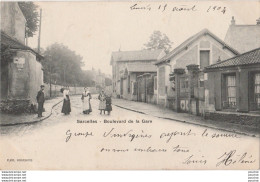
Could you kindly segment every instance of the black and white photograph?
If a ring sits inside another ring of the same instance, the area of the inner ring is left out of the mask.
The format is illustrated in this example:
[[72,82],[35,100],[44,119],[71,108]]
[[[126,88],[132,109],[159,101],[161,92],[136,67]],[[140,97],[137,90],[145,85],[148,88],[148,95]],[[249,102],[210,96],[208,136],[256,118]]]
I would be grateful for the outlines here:
[[0,111],[0,170],[259,170],[260,104],[260,1],[255,1],[125,1],[121,2],[97,1],[59,1],[55,2],[27,1],[1,1],[1,88]]

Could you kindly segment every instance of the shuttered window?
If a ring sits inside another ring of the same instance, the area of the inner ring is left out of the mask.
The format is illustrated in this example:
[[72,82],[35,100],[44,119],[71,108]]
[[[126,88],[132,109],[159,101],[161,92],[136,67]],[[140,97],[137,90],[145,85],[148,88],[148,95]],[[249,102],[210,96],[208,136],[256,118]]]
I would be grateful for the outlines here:
[[236,76],[231,75],[233,76],[229,76],[225,77],[227,78],[226,82],[227,80],[226,84],[227,82],[227,97],[228,105],[230,108],[234,108],[236,105]]
[[255,84],[254,89],[255,100],[257,107],[257,109],[260,109],[260,73],[256,73],[258,74],[255,74],[255,79],[254,79],[255,81],[254,86]]
[[204,69],[205,67],[209,65],[210,59],[210,51],[208,50],[203,50],[201,51],[200,52],[200,69]]

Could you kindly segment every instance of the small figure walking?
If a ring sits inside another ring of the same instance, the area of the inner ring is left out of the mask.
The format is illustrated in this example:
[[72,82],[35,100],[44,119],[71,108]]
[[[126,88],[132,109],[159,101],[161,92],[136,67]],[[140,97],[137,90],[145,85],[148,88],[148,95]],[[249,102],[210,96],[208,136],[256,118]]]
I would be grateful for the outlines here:
[[44,95],[44,85],[41,85],[40,88],[41,88],[40,91],[38,91],[37,97],[36,97],[38,105],[38,117],[43,117],[42,115],[45,98]]
[[98,97],[99,101],[100,99],[99,106],[100,114],[102,114],[102,110],[103,111],[105,115],[106,103],[106,97],[104,93],[104,90],[102,90]]
[[111,107],[112,101],[111,96],[107,96],[106,99],[106,109],[105,109],[108,113],[109,116],[112,110],[112,105]]
[[63,91],[63,95],[64,99],[63,102],[62,111],[60,111],[66,115],[70,114],[71,110],[70,100],[69,93],[69,88],[67,85]]
[[81,97],[83,109],[83,114],[90,114],[88,113],[92,112],[91,104],[90,103],[90,99],[92,99],[90,92],[89,92],[87,87],[85,87],[84,90],[83,94],[82,92],[82,97]]

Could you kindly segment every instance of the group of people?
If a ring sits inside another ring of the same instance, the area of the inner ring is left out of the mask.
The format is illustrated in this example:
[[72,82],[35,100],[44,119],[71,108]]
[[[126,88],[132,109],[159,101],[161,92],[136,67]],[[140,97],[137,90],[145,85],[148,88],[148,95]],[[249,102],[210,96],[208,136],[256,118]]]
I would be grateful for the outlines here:
[[[108,114],[109,115],[111,114],[112,108],[111,104],[112,104],[111,96],[106,95],[104,91],[105,90],[102,90],[98,97],[99,101],[99,107],[100,113],[101,115],[103,111],[104,115],[107,110]],[[83,114],[90,114],[92,111],[91,103],[90,101],[92,98],[91,94],[88,89],[89,88],[85,87],[83,92],[81,96],[83,112]],[[63,94],[63,104],[61,112],[65,114],[66,115],[70,114],[71,110],[71,106],[69,92],[69,86],[65,87],[60,90]],[[44,109],[44,107],[43,107],[45,99],[44,94],[44,85],[41,85],[41,88],[36,97],[38,104],[38,117],[42,117],[42,113]]]
[[[111,96],[105,95],[104,90],[102,90],[98,97],[99,101],[99,107],[100,113],[101,115],[103,110],[104,115],[106,110],[108,113],[109,116],[112,109],[112,105],[111,107],[112,102],[111,100]],[[88,114],[93,111],[92,110],[92,109],[90,101],[92,98],[92,97],[88,89],[88,88],[85,87],[81,97],[83,105],[83,114]]]
[[111,103],[112,105],[111,97],[106,95],[105,96],[104,90],[102,90],[98,97],[99,101],[99,106],[100,114],[102,114],[102,110],[105,115],[105,111],[107,111],[109,116],[111,111],[112,111],[112,108]]

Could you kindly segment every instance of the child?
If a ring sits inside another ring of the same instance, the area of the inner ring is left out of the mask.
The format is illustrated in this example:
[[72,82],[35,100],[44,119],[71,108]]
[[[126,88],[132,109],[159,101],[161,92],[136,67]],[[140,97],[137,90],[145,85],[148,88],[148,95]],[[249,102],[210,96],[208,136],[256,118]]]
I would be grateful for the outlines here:
[[107,96],[106,99],[106,107],[105,111],[108,111],[108,115],[110,115],[110,113],[112,110],[112,106],[111,105],[112,103],[111,96]]

